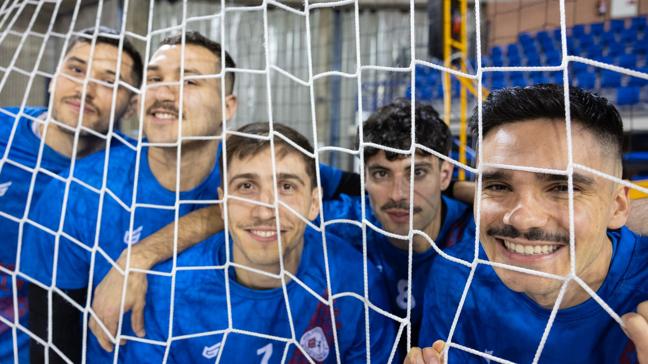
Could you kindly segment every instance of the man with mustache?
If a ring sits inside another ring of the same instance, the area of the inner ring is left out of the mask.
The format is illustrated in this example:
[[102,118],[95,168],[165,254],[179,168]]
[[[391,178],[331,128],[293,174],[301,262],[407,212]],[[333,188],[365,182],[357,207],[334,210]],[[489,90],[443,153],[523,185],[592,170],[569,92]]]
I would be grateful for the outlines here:
[[[8,320],[30,328],[36,335],[43,336],[45,322],[42,327],[28,324],[27,284],[20,275],[16,277],[15,287],[8,272],[13,272],[17,263],[19,239],[34,221],[33,208],[48,182],[56,175],[69,168],[75,158],[83,158],[106,147],[108,141],[114,146],[129,138],[122,134],[110,134],[112,123],[121,119],[131,109],[134,93],[131,89],[139,87],[142,77],[142,59],[131,43],[126,38],[120,46],[118,32],[108,28],[100,27],[81,30],[69,39],[62,62],[58,66],[50,84],[51,108],[39,107],[0,107],[0,153],[5,158],[0,163],[0,229],[2,237],[2,246],[0,250],[0,265],[4,269],[0,274],[0,312]],[[21,329],[14,330],[0,322],[0,362],[29,361],[29,350],[28,337]],[[65,352],[67,345],[65,337],[53,337]],[[14,317],[14,289],[17,290],[18,317]],[[42,356],[42,349],[40,355],[32,358],[37,363]],[[13,351],[15,336],[17,352]]]
[[[223,67],[234,68],[235,64],[227,52],[221,61],[221,46],[196,32],[187,32],[184,37],[180,34],[164,39],[148,64],[142,107],[144,111],[143,130],[147,138],[139,151],[123,146],[111,148],[108,153],[96,154],[78,163],[68,192],[63,182],[55,181],[49,184],[34,212],[35,220],[48,229],[30,229],[24,242],[22,271],[38,280],[42,284],[61,291],[84,307],[88,301],[86,296],[108,271],[126,248],[181,216],[201,206],[194,201],[216,201],[220,176],[217,158],[223,118],[230,118],[236,110],[237,102],[233,93],[234,73],[224,73],[224,90],[218,75]],[[68,336],[77,343],[85,329],[86,318],[72,305],[72,312],[67,311]],[[48,323],[48,309],[34,320]],[[76,361],[82,358],[78,349],[69,359]],[[52,319],[57,321],[62,319],[55,306]],[[143,336],[142,329],[135,325],[134,331]],[[96,344],[96,337],[89,335],[90,344]]]
[[[472,216],[469,206],[442,193],[449,185],[452,177],[453,165],[430,152],[434,151],[441,156],[447,156],[450,152],[452,140],[449,128],[431,105],[415,103],[415,121],[411,117],[411,102],[406,99],[396,99],[371,115],[363,124],[363,142],[373,144],[364,146],[363,153],[366,195],[364,216],[361,197],[342,195],[339,199],[325,202],[323,215],[326,220],[348,219],[362,222],[364,217],[368,223],[366,230],[367,258],[378,266],[387,283],[392,313],[406,318],[409,303],[413,342],[416,343],[421,317],[423,293],[430,265],[437,253],[432,243],[439,249],[445,249],[461,239],[465,231],[472,232]],[[337,223],[327,226],[327,231],[342,237],[351,242],[362,252],[362,230],[357,226],[346,223]],[[409,277],[408,267],[410,246],[412,251],[411,292],[412,301],[408,303]],[[410,200],[413,204],[412,229],[419,231],[409,241],[410,225]],[[411,129],[415,122],[415,140],[419,146],[411,150]],[[409,153],[396,153],[386,148],[398,149],[406,151],[415,150],[414,161]],[[410,195],[410,181],[413,181],[413,195]]]
[[[438,257],[430,272],[426,294],[420,344],[425,350],[413,349],[408,356],[407,363],[439,363],[447,354],[452,362],[471,363],[494,357],[516,362],[532,362],[534,358],[547,363],[648,363],[648,296],[648,238],[637,235],[625,226],[629,211],[628,188],[601,175],[621,178],[622,164],[623,125],[617,109],[605,99],[577,88],[569,90],[570,129],[566,128],[564,88],[556,85],[540,85],[493,92],[483,104],[480,148],[482,178],[478,212],[480,221],[479,244],[465,239],[447,252],[466,261],[464,265]],[[450,340],[454,344],[473,349],[477,353],[468,353],[453,346],[445,353],[443,341]],[[471,128],[476,141],[479,131],[476,112]],[[621,319],[623,326],[602,306],[602,302]],[[481,259],[477,265],[470,266],[476,255]],[[450,328],[457,313],[457,326]],[[470,279],[463,301],[464,288]],[[570,231],[575,245],[570,244]],[[460,301],[464,306],[456,312]]]
[[[370,308],[367,314],[371,331],[369,341],[365,336],[364,281],[358,273],[362,268],[362,256],[343,241],[315,230],[305,222],[318,216],[320,199],[316,178],[315,160],[308,153],[313,153],[313,148],[305,137],[285,125],[274,123],[272,129],[290,140],[294,145],[275,135],[269,139],[269,123],[254,123],[242,127],[226,139],[227,159],[220,164],[227,169],[218,195],[226,202],[220,207],[227,210],[227,234],[219,233],[179,255],[175,261],[168,261],[155,267],[158,272],[174,269],[174,277],[150,275],[145,310],[146,342],[132,339],[118,349],[121,361],[130,362],[159,362],[164,358],[170,362],[187,363],[219,362],[228,363],[306,363],[308,359],[320,363],[365,363],[369,348],[372,362],[387,363],[394,344],[394,327],[390,319]],[[372,303],[382,307],[387,292],[370,261],[366,267],[371,276],[366,287],[372,294]],[[88,354],[95,358],[105,358],[107,354],[100,349]]]

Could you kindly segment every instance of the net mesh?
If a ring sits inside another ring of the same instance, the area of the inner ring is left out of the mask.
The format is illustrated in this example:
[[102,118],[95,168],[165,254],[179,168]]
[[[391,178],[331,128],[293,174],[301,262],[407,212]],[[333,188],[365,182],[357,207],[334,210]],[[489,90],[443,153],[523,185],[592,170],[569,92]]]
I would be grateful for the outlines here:
[[[0,93],[3,105],[19,105],[21,110],[33,103],[46,105],[48,85],[70,39],[80,28],[113,23],[123,36],[119,41],[126,38],[135,43],[148,61],[161,37],[172,33],[198,30],[222,44],[238,62],[237,69],[225,69],[215,76],[224,88],[226,72],[236,72],[239,111],[232,121],[224,121],[224,130],[230,135],[237,126],[256,120],[287,123],[311,138],[315,147],[315,153],[303,152],[317,161],[329,162],[344,168],[352,168],[357,156],[362,171],[364,147],[371,147],[407,155],[424,150],[477,177],[475,216],[480,217],[482,170],[489,167],[568,176],[571,272],[564,277],[483,260],[476,255],[470,262],[446,254],[425,232],[415,230],[411,218],[407,237],[385,231],[368,221],[336,220],[317,225],[303,218],[314,230],[321,231],[324,251],[327,257],[326,227],[333,223],[355,224],[363,229],[363,265],[364,295],[348,292],[322,297],[285,269],[281,258],[281,274],[273,275],[234,263],[228,248],[226,265],[214,267],[179,267],[174,263],[170,273],[132,269],[127,259],[125,271],[99,245],[99,227],[92,247],[75,242],[92,254],[91,273],[98,254],[109,261],[127,277],[131,271],[171,277],[173,295],[176,273],[183,270],[212,269],[228,272],[231,266],[280,279],[287,302],[286,281],[293,280],[330,308],[330,314],[335,317],[333,302],[341,297],[352,296],[365,305],[366,361],[371,362],[369,311],[376,311],[399,325],[398,336],[404,335],[408,346],[412,346],[410,320],[412,296],[409,291],[407,317],[397,317],[374,305],[369,298],[366,229],[373,229],[387,236],[410,240],[419,235],[424,236],[441,257],[470,268],[471,272],[455,315],[445,351],[455,347],[495,362],[510,362],[453,342],[453,335],[476,269],[480,265],[489,265],[562,281],[562,287],[533,360],[538,362],[568,284],[573,282],[579,285],[622,326],[620,318],[575,272],[573,189],[572,173],[578,170],[608,179],[647,194],[648,189],[573,162],[569,108],[565,109],[568,163],[566,170],[550,170],[525,166],[478,163],[478,167],[467,165],[414,142],[406,151],[363,142],[362,122],[369,112],[408,90],[413,99],[421,98],[416,72],[438,72],[469,80],[479,91],[472,99],[481,122],[482,91],[496,73],[555,72],[562,76],[559,80],[566,88],[571,84],[570,67],[578,63],[648,81],[648,73],[637,68],[627,68],[577,55],[569,51],[565,1],[556,1],[558,20],[555,24],[560,28],[560,63],[518,66],[486,65],[482,64],[482,26],[482,4],[477,0],[471,12],[475,40],[473,72],[466,73],[447,68],[426,56],[426,17],[415,0],[402,4],[404,10],[363,11],[365,5],[355,0],[290,4],[269,0],[258,4],[238,4],[183,1],[175,4],[153,0],[146,2],[100,0],[94,4],[77,1],[15,1],[2,1],[0,8],[0,43],[2,50]],[[29,224],[56,236],[56,248],[63,233],[64,218],[54,231],[28,218],[38,174],[44,174],[65,183],[65,201],[72,182],[82,184],[100,197],[97,220],[101,221],[102,205],[106,195],[118,200],[131,219],[129,234],[135,233],[135,209],[168,207],[137,203],[137,178],[134,183],[132,201],[121,201],[107,186],[107,173],[105,169],[100,189],[90,186],[72,175],[61,177],[40,165],[45,145],[41,143],[36,166],[27,166],[9,158],[17,126],[13,126],[0,162],[0,170],[13,166],[32,174],[25,211],[19,217],[0,210],[0,217],[19,224],[17,256],[21,254],[24,225]],[[105,166],[110,159],[110,146],[116,140],[130,147],[139,155],[143,146],[161,146],[143,139],[141,121],[144,113],[143,105],[137,118],[125,121],[121,128],[137,138],[135,144],[114,132],[112,124],[106,136],[86,127],[70,128],[76,132],[92,133],[106,141]],[[63,297],[84,315],[84,348],[89,334],[87,324],[92,312],[90,295],[83,306],[77,304],[62,290],[56,287],[56,268],[51,286],[44,285],[16,269],[2,265],[0,271],[14,288],[24,280],[48,290],[50,310],[54,293]],[[0,323],[13,331],[14,361],[18,361],[17,334],[22,332],[64,357],[51,338],[38,339],[20,319],[18,290],[12,290],[12,314],[0,316]],[[231,325],[220,333],[225,335],[240,334],[266,338],[287,343],[283,355],[285,363],[289,345],[294,345],[310,362],[314,362],[301,345],[287,304],[292,335],[289,339],[241,330]],[[166,347],[165,360],[174,337],[162,342],[118,334],[114,342],[122,339]],[[122,82],[113,86],[113,105],[116,100],[118,86],[145,97],[145,82],[142,91]],[[184,201],[176,191],[175,220],[180,216],[178,206],[196,201]],[[360,150],[352,149],[355,125],[359,126]],[[262,205],[275,209],[291,207],[279,201],[275,192],[274,203]],[[408,283],[412,282],[412,249],[409,245]],[[226,200],[199,201],[203,204],[227,203],[228,199],[239,199],[227,194]],[[411,182],[409,192],[411,213],[415,185]],[[180,162],[176,174],[176,188],[181,185]],[[341,362],[337,339],[334,335],[337,362]],[[90,83],[102,80],[84,79],[83,94]],[[364,217],[368,208],[363,197],[361,206]],[[228,298],[228,317],[231,324],[232,308]],[[223,136],[201,138],[222,140],[227,152]],[[411,136],[413,141],[416,120],[412,121]],[[364,195],[365,179],[361,172],[361,186]],[[71,155],[77,156],[76,138]],[[184,74],[178,84],[182,95]],[[275,138],[267,137],[274,151]],[[73,172],[76,161],[73,157],[69,166]],[[170,318],[168,332],[173,333],[173,322]],[[390,343],[393,359],[397,347]],[[92,40],[90,60],[96,48]],[[569,105],[569,94],[565,91],[565,104]],[[176,147],[181,151],[183,143],[174,143]],[[331,277],[326,277],[329,293]],[[271,170],[277,170],[274,157]],[[202,336],[208,332],[181,337]],[[49,116],[47,123],[58,123]],[[475,238],[475,253],[480,242]],[[245,201],[259,206],[259,201]],[[55,249],[54,266],[58,264]]]

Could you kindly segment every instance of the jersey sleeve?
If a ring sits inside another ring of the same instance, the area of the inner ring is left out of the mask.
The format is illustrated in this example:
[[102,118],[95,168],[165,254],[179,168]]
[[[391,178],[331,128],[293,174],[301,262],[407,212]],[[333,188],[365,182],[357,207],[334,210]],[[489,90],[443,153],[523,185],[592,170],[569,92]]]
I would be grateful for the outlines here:
[[[94,240],[98,203],[98,195],[75,182],[71,182],[67,200],[64,202],[65,185],[62,181],[54,180],[47,185],[35,207],[32,219],[39,224],[54,232],[47,231],[35,225],[30,225],[25,234],[22,257],[22,271],[35,278],[42,283],[50,285],[55,271],[57,275],[56,286],[63,289],[77,289],[87,287],[90,258],[90,253],[88,247],[92,246]],[[62,216],[64,218],[62,234],[57,234]]]

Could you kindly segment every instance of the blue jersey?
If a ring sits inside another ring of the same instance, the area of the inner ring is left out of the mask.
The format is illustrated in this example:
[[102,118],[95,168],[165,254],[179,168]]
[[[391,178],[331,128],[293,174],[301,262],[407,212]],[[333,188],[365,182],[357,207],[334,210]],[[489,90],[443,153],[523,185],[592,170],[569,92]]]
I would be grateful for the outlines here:
[[[393,245],[386,236],[374,230],[368,226],[366,230],[367,250],[367,257],[377,266],[387,283],[392,313],[402,317],[406,317],[407,303],[408,273],[408,252]],[[453,245],[462,238],[466,231],[472,235],[474,231],[474,224],[472,218],[472,210],[468,205],[442,195],[442,219],[441,228],[435,242],[442,249]],[[412,264],[412,288],[411,320],[415,334],[421,318],[422,308],[421,303],[431,263],[436,255],[436,251],[429,249],[422,253],[413,253]],[[361,196],[353,196],[341,195],[339,199],[324,202],[324,218],[328,221],[339,219],[362,221]],[[346,223],[337,223],[327,226],[326,231],[341,237],[352,243],[362,253],[362,230],[357,226]],[[366,220],[378,227],[382,226],[374,214],[368,196],[365,205]]]
[[[30,213],[44,186],[52,178],[40,170],[34,170],[37,164],[41,140],[32,130],[33,120],[45,112],[46,108],[25,108],[21,111],[18,107],[0,108],[0,158],[6,155],[8,160],[0,163],[0,266],[9,271],[15,270],[19,231],[19,222],[25,215],[32,179],[35,175],[35,182],[31,198]],[[14,322],[13,286],[11,276],[0,270],[0,315],[10,321]],[[70,159],[58,153],[44,144],[40,168],[56,174],[69,167]],[[0,321],[0,362],[13,362],[13,335],[10,327]],[[23,280],[17,279],[16,293],[18,308],[18,319],[22,325],[27,326],[28,309],[26,284]],[[28,336],[18,330],[17,342],[21,360],[28,361]],[[13,139],[8,143],[13,132]]]
[[[515,362],[528,363],[532,361],[548,321],[551,311],[541,307],[523,293],[514,292],[504,285],[490,266],[481,264],[476,270],[453,336],[453,342]],[[638,363],[632,342],[625,336],[618,323],[591,298],[579,305],[558,311],[540,358],[540,363]],[[648,237],[640,237],[625,227],[619,230],[609,231],[608,235],[612,243],[613,254],[607,276],[597,293],[618,315],[636,310],[638,304],[648,299]],[[467,267],[438,257],[430,273],[426,295],[423,321],[419,344],[424,347],[431,346],[434,341],[447,339],[460,297],[464,289],[469,272]],[[472,262],[474,253],[474,241],[463,241],[450,249],[453,255]],[[450,363],[486,363],[484,359],[453,348],[450,352]],[[480,256],[486,258],[484,251],[480,248]]]
[[[78,289],[97,285],[112,267],[106,256],[115,261],[129,244],[134,244],[175,220],[176,193],[163,187],[152,173],[148,163],[148,147],[142,148],[138,159],[136,151],[124,146],[117,146],[110,149],[106,180],[106,192],[102,201],[99,193],[103,178],[105,152],[88,157],[78,163],[74,172],[75,180],[71,181],[68,202],[63,206],[64,184],[59,181],[54,181],[48,185],[34,212],[36,221],[55,232],[60,224],[62,206],[65,207],[65,218],[59,243],[56,268],[56,286],[65,289]],[[27,232],[22,257],[22,271],[49,286],[54,268],[55,236],[44,230],[31,227]],[[180,201],[216,200],[220,177],[218,164],[214,163],[213,169],[203,182],[194,188],[179,194]],[[179,217],[202,206],[194,203],[180,203],[178,207]],[[96,244],[97,252],[93,257],[92,249]],[[136,192],[135,201],[132,195]]]
[[[306,290],[305,286],[324,299],[345,292],[351,292],[362,297],[364,293],[364,281],[354,268],[361,264],[362,258],[349,244],[327,235],[328,266],[330,270],[330,291],[328,284],[321,233],[307,227],[304,238],[304,246],[296,277],[304,286],[294,280],[286,284],[287,301],[282,288],[260,290],[248,288],[237,282],[234,269],[229,268],[227,280],[224,268],[214,269],[225,264],[227,260],[223,233],[215,235],[178,256],[177,267],[202,267],[202,270],[178,270],[173,283],[170,277],[150,276],[145,311],[146,339],[166,343],[171,331],[173,336],[169,346],[130,341],[119,349],[119,362],[161,362],[167,349],[168,363],[213,363],[220,353],[220,363],[307,363],[304,352],[318,363],[337,363],[336,336],[341,363],[366,363],[365,308],[362,300],[349,296],[339,296],[334,299],[333,310]],[[395,340],[394,321],[371,310],[369,314],[371,359],[375,363],[387,363]],[[89,344],[88,358],[112,362],[114,354],[102,351],[94,337]],[[382,280],[370,279],[367,288],[373,292],[374,303],[379,305],[387,298]],[[166,261],[157,270],[168,271],[172,267],[172,261]],[[301,346],[303,351],[288,343],[293,337]],[[231,322],[228,316],[228,302],[231,308]],[[125,325],[123,333],[128,334],[131,329]],[[376,268],[369,263],[367,268],[372,272]],[[234,330],[225,334],[229,326]],[[293,334],[289,317],[292,317]]]

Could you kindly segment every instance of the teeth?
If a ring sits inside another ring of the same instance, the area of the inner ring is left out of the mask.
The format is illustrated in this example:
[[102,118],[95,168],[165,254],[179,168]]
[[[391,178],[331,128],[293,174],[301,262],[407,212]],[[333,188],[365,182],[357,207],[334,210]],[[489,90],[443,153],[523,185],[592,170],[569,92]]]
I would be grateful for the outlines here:
[[161,119],[174,119],[175,117],[175,115],[170,113],[164,113],[158,112],[154,114],[155,117]]
[[508,251],[509,250],[518,254],[529,255],[541,255],[550,254],[554,252],[561,247],[558,245],[530,245],[516,244],[510,241],[504,240],[504,245]]
[[266,238],[276,236],[276,232],[274,231],[256,230],[252,230],[252,233],[258,236]]

